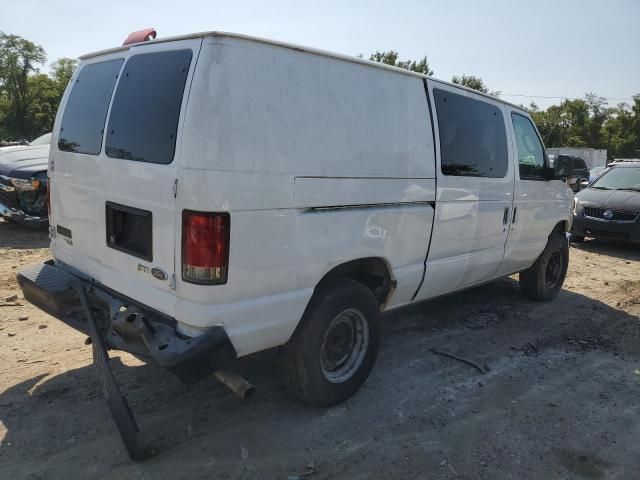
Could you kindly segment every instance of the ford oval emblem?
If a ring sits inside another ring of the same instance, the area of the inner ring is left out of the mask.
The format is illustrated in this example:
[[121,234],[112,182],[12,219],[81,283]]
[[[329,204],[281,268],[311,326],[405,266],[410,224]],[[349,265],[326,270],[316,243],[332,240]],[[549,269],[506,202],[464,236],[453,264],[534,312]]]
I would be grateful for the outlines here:
[[157,267],[152,267],[151,272],[152,276],[157,279],[163,281],[167,280],[168,276],[166,272],[161,269]]
[[613,212],[611,210],[607,210],[603,213],[603,217],[606,219],[611,219],[613,216]]

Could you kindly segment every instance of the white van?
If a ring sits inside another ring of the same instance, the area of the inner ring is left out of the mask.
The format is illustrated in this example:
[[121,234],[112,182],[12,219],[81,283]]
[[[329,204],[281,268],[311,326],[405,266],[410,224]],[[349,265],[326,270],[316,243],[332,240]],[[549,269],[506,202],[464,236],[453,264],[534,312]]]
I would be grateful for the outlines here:
[[54,260],[23,271],[18,277],[27,299],[83,332],[90,332],[75,285],[82,285],[106,346],[158,361],[185,381],[197,381],[235,358],[281,346],[285,377],[293,392],[308,403],[333,406],[354,394],[369,375],[379,349],[381,312],[468,288],[519,272],[523,292],[535,300],[550,300],[560,291],[567,269],[572,193],[554,174],[535,126],[525,110],[485,94],[397,68],[302,47],[227,33],[212,32],[131,44],[84,56],[66,91],[54,127],[49,167],[51,249]]

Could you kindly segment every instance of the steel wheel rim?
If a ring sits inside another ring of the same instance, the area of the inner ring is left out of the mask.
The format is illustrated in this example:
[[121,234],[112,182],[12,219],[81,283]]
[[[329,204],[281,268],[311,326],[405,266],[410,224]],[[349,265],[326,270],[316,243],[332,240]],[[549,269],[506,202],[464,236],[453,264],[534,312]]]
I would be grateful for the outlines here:
[[351,308],[343,311],[334,318],[325,332],[320,352],[320,358],[322,373],[327,380],[332,383],[342,383],[350,379],[360,367],[365,357],[369,342],[369,327],[364,315],[359,310]]
[[545,282],[548,289],[550,290],[554,289],[557,285],[559,281],[562,269],[562,257],[560,251],[554,251],[551,255],[547,263],[545,274]]

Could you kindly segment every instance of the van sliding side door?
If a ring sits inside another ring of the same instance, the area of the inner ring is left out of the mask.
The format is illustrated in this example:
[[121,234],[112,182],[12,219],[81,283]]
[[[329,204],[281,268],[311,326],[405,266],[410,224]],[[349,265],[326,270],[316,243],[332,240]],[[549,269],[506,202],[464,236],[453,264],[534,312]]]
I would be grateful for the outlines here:
[[428,257],[425,280],[416,298],[418,300],[432,297],[489,279],[495,276],[502,261],[512,213],[514,178],[514,167],[510,159],[511,146],[507,136],[507,114],[502,102],[452,86],[428,80],[428,90],[434,110],[437,152],[436,166],[437,174],[437,192],[436,209],[432,240]]

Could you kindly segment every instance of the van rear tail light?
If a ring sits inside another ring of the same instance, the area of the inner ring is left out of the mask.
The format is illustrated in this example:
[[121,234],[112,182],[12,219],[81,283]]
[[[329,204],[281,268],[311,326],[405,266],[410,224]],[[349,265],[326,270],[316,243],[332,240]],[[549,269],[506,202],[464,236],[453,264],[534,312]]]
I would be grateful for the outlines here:
[[185,282],[208,285],[227,283],[229,251],[230,225],[230,217],[228,213],[195,212],[184,210],[182,218],[182,278]]

